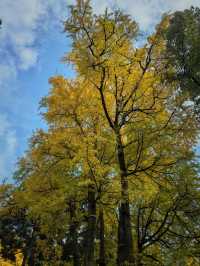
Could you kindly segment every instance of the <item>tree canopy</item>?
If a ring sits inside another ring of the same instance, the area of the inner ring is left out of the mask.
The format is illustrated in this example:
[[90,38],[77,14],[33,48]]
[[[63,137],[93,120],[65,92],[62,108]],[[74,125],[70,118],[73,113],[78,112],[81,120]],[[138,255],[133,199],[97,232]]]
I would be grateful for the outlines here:
[[192,7],[183,11],[178,11],[171,15],[170,24],[166,31],[167,49],[167,55],[171,64],[174,66],[174,78],[178,80],[180,84],[182,90],[186,90],[189,92],[191,99],[195,101],[196,107],[199,107],[200,76],[200,56],[199,52],[200,38],[200,9]]
[[[131,17],[120,10],[107,11],[100,15],[94,14],[89,1],[77,1],[75,5],[69,7],[69,15],[64,24],[64,30],[72,41],[72,49],[62,60],[72,64],[76,71],[76,76],[72,79],[68,79],[63,76],[55,76],[48,79],[51,87],[49,94],[41,100],[42,115],[48,126],[47,130],[37,130],[30,139],[28,152],[20,160],[14,177],[16,181],[15,185],[2,184],[0,188],[0,233],[2,257],[15,261],[17,252],[22,254],[22,265],[30,265],[119,266],[132,265],[136,266],[149,265],[199,265],[199,222],[200,201],[198,172],[199,166],[194,148],[198,144],[199,128],[194,105],[188,103],[188,91],[180,89],[182,71],[179,73],[179,55],[172,65],[172,50],[170,38],[175,35],[171,16],[165,16],[157,26],[154,33],[148,37],[146,44],[139,48],[134,45],[139,30],[137,24]],[[187,88],[193,89],[188,82]],[[175,13],[173,19],[179,14]]]

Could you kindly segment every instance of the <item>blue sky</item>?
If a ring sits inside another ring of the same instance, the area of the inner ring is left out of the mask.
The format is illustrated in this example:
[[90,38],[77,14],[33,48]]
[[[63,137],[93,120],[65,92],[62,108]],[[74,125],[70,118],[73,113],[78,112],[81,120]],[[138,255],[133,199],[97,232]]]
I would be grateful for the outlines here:
[[[67,15],[67,5],[75,1],[71,0],[0,0],[0,17],[3,21],[2,29],[0,31],[0,129],[0,180],[6,177],[10,179],[15,168],[17,160],[24,152],[27,148],[28,140],[36,128],[46,127],[39,114],[38,104],[41,98],[47,94],[49,90],[48,78],[54,75],[61,74],[67,77],[73,77],[73,71],[68,67],[60,62],[63,55],[70,50],[70,41],[62,32],[62,22]],[[119,6],[125,11],[132,15],[139,24],[142,31],[147,32],[151,31],[160,18],[163,12],[167,12],[177,10],[182,10],[192,5],[200,7],[200,0],[97,0],[93,0],[92,4],[96,13],[102,12],[107,7]]]

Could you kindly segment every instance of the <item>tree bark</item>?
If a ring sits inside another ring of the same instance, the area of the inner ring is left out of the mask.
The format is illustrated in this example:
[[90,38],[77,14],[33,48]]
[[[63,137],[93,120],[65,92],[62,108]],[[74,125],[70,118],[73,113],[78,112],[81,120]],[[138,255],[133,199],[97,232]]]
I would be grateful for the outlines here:
[[78,228],[78,224],[76,218],[76,204],[74,200],[71,200],[69,205],[70,207],[70,224],[70,233],[71,241],[73,256],[73,265],[76,266],[80,266],[80,257],[78,245],[78,231],[77,233]]
[[106,266],[105,249],[105,238],[104,234],[105,236],[104,227],[104,216],[103,209],[100,209],[99,220],[99,231],[100,235],[99,233],[100,240],[99,255],[99,266]]
[[88,188],[88,211],[87,226],[87,230],[85,238],[85,249],[84,266],[94,266],[95,264],[95,258],[94,254],[95,250],[95,245],[96,225],[96,204],[95,193],[95,189],[93,185],[90,185]]
[[29,251],[28,262],[27,260],[27,265],[32,266],[36,265],[35,264],[35,252],[34,248],[31,248]]
[[133,255],[133,243],[132,239],[131,220],[130,211],[129,200],[128,185],[127,174],[127,170],[125,161],[125,157],[122,143],[120,133],[118,132],[116,136],[117,148],[117,153],[120,171],[121,183],[121,202],[119,208],[119,215],[118,236],[118,249],[117,264],[118,266],[122,266],[126,263],[128,262],[130,264],[134,262]]
[[36,226],[33,226],[33,229],[32,234],[29,239],[27,244],[26,251],[26,256],[25,260],[23,260],[25,263],[25,265],[34,266],[36,262],[36,245],[35,247],[36,241],[35,243],[36,239]]

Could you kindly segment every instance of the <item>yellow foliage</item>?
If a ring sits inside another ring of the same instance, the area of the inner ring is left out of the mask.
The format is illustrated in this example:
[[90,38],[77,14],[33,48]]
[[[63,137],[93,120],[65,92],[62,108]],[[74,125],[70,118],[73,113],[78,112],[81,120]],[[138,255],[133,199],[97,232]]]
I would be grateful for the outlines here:
[[16,261],[14,262],[8,260],[4,260],[0,255],[0,266],[20,266],[22,265],[23,257],[22,253],[18,253],[14,256],[16,257]]

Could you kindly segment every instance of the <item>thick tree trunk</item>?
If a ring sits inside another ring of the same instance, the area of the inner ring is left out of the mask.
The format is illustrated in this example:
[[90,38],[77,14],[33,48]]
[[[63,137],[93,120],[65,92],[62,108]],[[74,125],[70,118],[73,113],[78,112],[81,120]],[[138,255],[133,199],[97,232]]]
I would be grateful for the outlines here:
[[76,204],[74,200],[71,200],[69,205],[70,213],[70,232],[71,241],[73,256],[73,265],[76,266],[80,266],[80,257],[78,245],[78,231],[77,233],[78,228],[78,224],[76,218]]
[[25,265],[32,266],[34,266],[36,262],[35,259],[36,261],[36,252],[35,248],[36,234],[35,227],[33,227],[33,229],[32,236],[30,237],[28,242],[27,245],[25,255],[26,253],[26,258],[24,258],[23,263],[24,261]]
[[132,236],[131,229],[130,212],[129,203],[127,202],[123,203],[122,201],[120,208],[119,206],[119,216],[118,235],[118,264],[119,266],[123,266],[125,262],[133,263],[133,251]]
[[99,256],[99,266],[106,266],[105,251],[105,240],[104,233],[105,235],[104,230],[104,216],[103,209],[100,209],[99,218],[99,235],[100,239]]
[[128,189],[127,170],[125,160],[123,147],[120,134],[117,134],[117,139],[116,137],[117,145],[117,153],[120,170],[121,180],[121,203],[119,207],[119,215],[118,236],[118,251],[117,262],[118,266],[123,266],[123,265],[128,262],[131,266],[131,263],[133,263],[133,243],[132,239],[131,220],[130,212],[129,199]]
[[78,225],[76,211],[76,203],[74,199],[70,199],[70,200],[68,203],[67,213],[68,211],[69,213],[70,220],[69,233],[69,237],[67,237],[67,241],[63,244],[63,252],[62,257],[61,257],[63,261],[67,261],[72,257],[74,266],[79,266],[80,264],[80,256],[78,244]]
[[94,254],[95,250],[95,245],[96,225],[96,207],[95,190],[93,186],[91,184],[88,188],[88,214],[87,229],[85,243],[85,249],[84,266],[94,266],[95,264],[95,258]]

